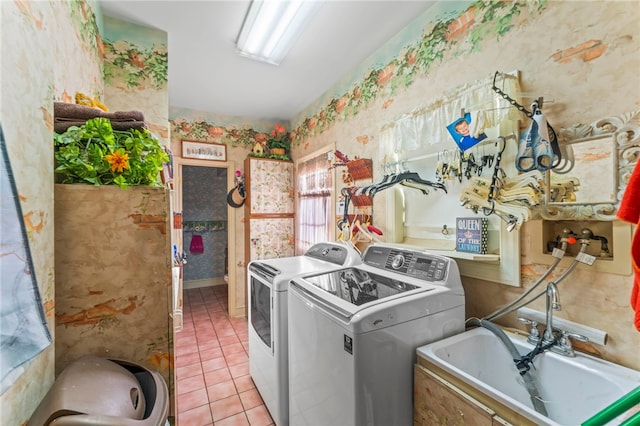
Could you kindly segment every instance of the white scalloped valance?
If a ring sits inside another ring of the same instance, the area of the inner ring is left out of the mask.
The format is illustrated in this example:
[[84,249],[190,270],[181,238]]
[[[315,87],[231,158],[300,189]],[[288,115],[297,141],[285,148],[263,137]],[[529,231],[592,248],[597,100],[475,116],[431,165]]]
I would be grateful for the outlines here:
[[[467,112],[480,111],[486,115],[489,127],[501,126],[498,130],[502,135],[518,129],[512,129],[513,123],[520,119],[520,112],[499,95],[492,90],[494,74],[486,78],[460,86],[444,94],[440,97],[384,125],[381,130],[380,157],[388,161],[408,158],[416,153],[430,153],[447,149],[455,149],[456,146],[447,131],[447,126],[461,116],[463,110]],[[517,74],[503,74],[499,73],[496,80],[496,85],[503,91],[514,97],[520,92],[520,86]]]

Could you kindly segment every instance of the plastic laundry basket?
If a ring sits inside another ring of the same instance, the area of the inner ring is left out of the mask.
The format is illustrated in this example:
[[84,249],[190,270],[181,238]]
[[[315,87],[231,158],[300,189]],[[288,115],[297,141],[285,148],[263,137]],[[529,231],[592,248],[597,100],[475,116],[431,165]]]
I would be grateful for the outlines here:
[[167,386],[160,374],[128,361],[103,358],[89,355],[81,358],[68,365],[59,376],[28,422],[27,426],[83,426],[87,425],[98,426],[164,426],[168,417],[169,397]]

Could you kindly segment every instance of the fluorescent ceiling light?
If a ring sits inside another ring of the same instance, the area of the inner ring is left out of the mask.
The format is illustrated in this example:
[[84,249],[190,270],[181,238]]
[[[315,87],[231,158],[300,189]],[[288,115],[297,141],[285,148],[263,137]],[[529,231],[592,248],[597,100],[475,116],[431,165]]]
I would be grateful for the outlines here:
[[294,1],[272,0],[253,0],[250,6],[237,42],[238,53],[249,58],[277,65],[281,62],[322,4],[321,0],[300,0]]

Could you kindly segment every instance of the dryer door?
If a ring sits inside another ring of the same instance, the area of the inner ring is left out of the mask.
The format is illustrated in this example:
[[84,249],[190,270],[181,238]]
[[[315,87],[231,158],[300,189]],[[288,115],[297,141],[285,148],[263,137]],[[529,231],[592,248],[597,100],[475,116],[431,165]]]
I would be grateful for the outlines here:
[[252,273],[249,274],[250,283],[249,287],[250,291],[249,299],[250,305],[250,326],[255,333],[266,346],[270,349],[273,355],[273,314],[272,293],[273,291],[271,283],[258,277]]

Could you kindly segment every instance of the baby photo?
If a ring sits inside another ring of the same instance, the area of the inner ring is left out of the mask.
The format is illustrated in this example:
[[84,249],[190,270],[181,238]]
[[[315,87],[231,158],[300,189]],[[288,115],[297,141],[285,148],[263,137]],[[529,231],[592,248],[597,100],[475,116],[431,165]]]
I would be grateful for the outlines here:
[[[447,126],[449,132],[460,149],[460,150],[465,151],[483,140],[487,138],[487,136],[484,132],[484,128],[480,129],[475,129],[472,122],[471,113],[467,112],[463,117],[459,118]],[[474,134],[472,129],[478,132]]]

